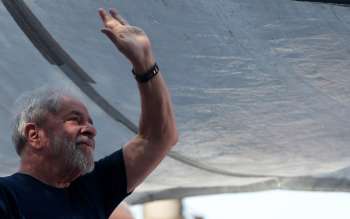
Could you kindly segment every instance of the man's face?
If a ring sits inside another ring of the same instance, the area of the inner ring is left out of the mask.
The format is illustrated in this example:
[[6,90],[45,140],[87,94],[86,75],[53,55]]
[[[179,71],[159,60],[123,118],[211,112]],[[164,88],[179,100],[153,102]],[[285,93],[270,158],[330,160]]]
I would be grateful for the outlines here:
[[47,130],[47,143],[49,146],[49,154],[50,158],[55,159],[63,170],[70,172],[78,172],[82,175],[93,170],[94,165],[93,152],[95,147],[95,143],[94,139],[96,132],[89,114],[86,108],[82,103],[75,99],[70,97],[64,97],[61,103],[60,111],[56,114],[49,113],[48,119],[45,125],[45,129]]

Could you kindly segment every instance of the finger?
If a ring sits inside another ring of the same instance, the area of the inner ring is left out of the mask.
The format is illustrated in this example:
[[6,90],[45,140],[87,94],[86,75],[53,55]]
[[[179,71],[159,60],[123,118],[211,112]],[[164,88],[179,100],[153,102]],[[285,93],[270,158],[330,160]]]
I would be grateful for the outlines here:
[[125,38],[125,34],[124,34],[121,32],[114,32],[110,29],[108,28],[105,28],[101,29],[101,32],[105,34],[109,37],[113,39],[114,39],[118,40],[123,39]]
[[105,23],[107,22],[108,15],[104,9],[103,8],[99,8],[99,10],[98,11],[101,18],[104,24]]
[[124,25],[128,25],[128,23],[125,19],[121,17],[115,8],[111,8],[109,11],[112,17],[119,21],[120,23]]
[[[99,10],[99,14],[103,22],[105,27],[107,27],[110,22],[115,20],[112,16],[107,13],[103,8],[100,8]],[[121,25],[120,24],[120,22],[118,21],[113,24]]]
[[110,37],[110,40],[114,41],[112,42],[116,41],[116,38],[111,30],[104,28],[100,30],[102,31],[101,32],[105,34],[109,39]]

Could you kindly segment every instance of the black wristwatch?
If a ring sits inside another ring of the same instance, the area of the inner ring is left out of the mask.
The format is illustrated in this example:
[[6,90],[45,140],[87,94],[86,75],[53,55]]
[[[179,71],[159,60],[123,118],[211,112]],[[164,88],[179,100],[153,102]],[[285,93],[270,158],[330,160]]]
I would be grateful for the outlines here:
[[159,68],[156,62],[148,71],[142,74],[136,74],[134,69],[132,69],[132,71],[136,80],[140,83],[144,83],[149,81],[150,80],[159,73]]

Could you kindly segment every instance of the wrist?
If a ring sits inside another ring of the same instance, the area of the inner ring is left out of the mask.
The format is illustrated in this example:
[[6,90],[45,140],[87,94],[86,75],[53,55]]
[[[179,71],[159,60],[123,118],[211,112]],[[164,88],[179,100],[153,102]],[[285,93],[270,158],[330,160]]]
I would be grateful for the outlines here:
[[135,75],[141,75],[148,71],[149,69],[153,67],[156,62],[155,61],[154,57],[151,55],[143,61],[138,63],[133,63],[133,71]]
[[154,77],[159,73],[159,68],[157,64],[158,63],[154,63],[149,69],[141,74],[136,74],[134,68],[132,71],[136,80],[140,83],[145,83],[152,79]]

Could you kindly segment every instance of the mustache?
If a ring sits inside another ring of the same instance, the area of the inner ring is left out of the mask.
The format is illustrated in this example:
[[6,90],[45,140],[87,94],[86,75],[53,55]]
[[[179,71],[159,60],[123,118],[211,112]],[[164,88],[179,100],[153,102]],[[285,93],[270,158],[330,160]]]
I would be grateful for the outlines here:
[[78,145],[81,144],[85,144],[94,149],[95,147],[95,141],[94,139],[87,136],[78,136],[75,142],[77,146]]

